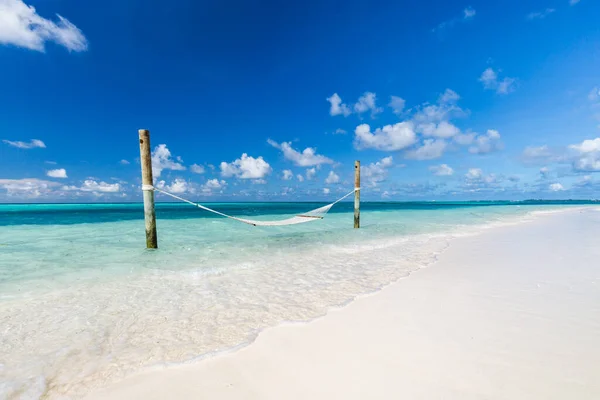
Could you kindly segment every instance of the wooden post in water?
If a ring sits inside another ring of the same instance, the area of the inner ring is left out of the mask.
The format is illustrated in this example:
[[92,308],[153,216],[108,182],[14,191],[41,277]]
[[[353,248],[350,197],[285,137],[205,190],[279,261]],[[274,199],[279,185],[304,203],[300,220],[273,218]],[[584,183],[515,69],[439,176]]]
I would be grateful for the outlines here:
[[146,240],[146,244],[147,248],[157,249],[158,247],[156,225],[156,220],[153,184],[152,167],[151,155],[150,134],[149,130],[141,129],[137,132],[139,133],[140,153],[140,159],[142,175],[142,184],[145,222]]
[[360,228],[360,161],[356,160],[355,163],[355,182],[354,187],[355,185],[354,210],[354,228]]

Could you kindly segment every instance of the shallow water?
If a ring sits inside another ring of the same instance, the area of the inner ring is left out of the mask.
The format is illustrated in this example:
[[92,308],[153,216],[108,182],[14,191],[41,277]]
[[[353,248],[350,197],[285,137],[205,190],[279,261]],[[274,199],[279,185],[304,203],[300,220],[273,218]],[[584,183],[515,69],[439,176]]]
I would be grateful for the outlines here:
[[[143,213],[141,204],[79,205],[0,205],[0,394],[0,398],[76,398],[143,368],[192,361],[204,355],[249,343],[261,329],[286,321],[308,320],[324,314],[330,307],[346,303],[358,295],[371,292],[431,263],[456,235],[474,234],[491,226],[530,219],[535,212],[560,210],[574,205],[495,203],[366,203],[362,205],[362,230],[352,230],[352,205],[343,202],[322,220],[297,226],[255,227],[212,216],[185,205],[163,204],[158,206],[159,251],[145,251]],[[226,203],[211,206],[237,216],[279,219],[318,207],[318,203]]]

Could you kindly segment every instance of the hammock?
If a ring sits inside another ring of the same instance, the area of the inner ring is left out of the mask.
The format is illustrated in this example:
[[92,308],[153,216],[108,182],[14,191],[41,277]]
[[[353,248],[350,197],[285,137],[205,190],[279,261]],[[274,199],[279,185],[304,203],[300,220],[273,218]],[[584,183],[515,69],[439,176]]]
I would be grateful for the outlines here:
[[150,185],[142,185],[142,190],[152,191],[156,191],[199,208],[206,211],[231,219],[254,226],[279,226],[292,225],[321,220],[334,205],[359,190],[361,188],[356,188],[332,203],[316,209],[283,220],[267,221],[255,220],[240,218],[229,215],[223,213],[202,205],[188,200]]

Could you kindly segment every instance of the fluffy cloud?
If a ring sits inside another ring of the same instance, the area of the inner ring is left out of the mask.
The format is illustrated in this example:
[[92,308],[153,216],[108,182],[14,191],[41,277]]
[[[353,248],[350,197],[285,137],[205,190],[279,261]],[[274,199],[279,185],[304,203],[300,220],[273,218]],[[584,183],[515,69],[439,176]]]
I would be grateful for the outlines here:
[[449,122],[451,118],[465,116],[467,113],[456,104],[460,97],[457,93],[450,89],[446,89],[438,98],[437,104],[425,104],[418,108],[412,119],[415,126],[415,131],[425,136],[440,138],[449,138],[460,134],[460,130],[456,126]]
[[468,180],[477,180],[481,179],[483,175],[483,171],[481,169],[477,168],[470,168],[465,176]]
[[501,136],[497,130],[490,129],[484,134],[475,136],[472,144],[469,148],[469,152],[473,154],[485,154],[493,152],[499,150],[501,150],[503,146],[501,140]]
[[190,166],[190,170],[192,173],[199,174],[203,174],[205,173],[205,169],[204,166],[196,164],[194,164]]
[[393,156],[388,156],[374,163],[365,166],[361,166],[361,177],[368,182],[370,186],[377,186],[378,183],[384,181],[387,177],[389,167],[390,169],[393,165]]
[[340,178],[334,171],[330,171],[329,174],[325,180],[325,183],[330,184],[340,183]]
[[226,185],[226,181],[222,180],[219,181],[218,179],[210,179],[205,183],[204,187],[211,189],[221,189],[225,187]]
[[46,175],[49,177],[56,178],[67,178],[67,173],[65,169],[63,168],[59,169],[55,169],[47,171]]
[[579,144],[570,145],[569,149],[574,152],[573,168],[578,171],[600,171],[600,137],[598,138],[585,140]]
[[444,152],[447,147],[447,142],[443,140],[426,139],[421,146],[413,150],[406,152],[406,158],[418,160],[429,160],[438,158],[442,156]]
[[[32,139],[28,142],[18,141],[3,140],[4,143],[10,146],[23,149],[42,148],[46,148],[46,146],[44,142],[40,140],[36,139]],[[2,18],[1,15],[0,16],[0,22]],[[0,24],[0,32],[2,28]],[[1,9],[0,10],[0,14],[1,14]],[[0,7],[1,7],[1,3],[0,3]]]
[[[439,158],[448,147],[448,143],[444,139],[454,138],[461,135],[460,129],[449,121],[453,118],[468,114],[456,104],[460,97],[457,93],[450,89],[446,89],[438,98],[436,104],[426,103],[416,108],[413,114],[407,120],[391,125],[387,125],[372,132],[369,124],[362,124],[356,127],[354,144],[356,149],[374,149],[384,151],[395,151],[407,149],[419,142],[419,134],[425,138],[420,145],[404,154],[408,158],[423,160]],[[398,110],[404,107],[403,100],[399,98]]]
[[335,135],[343,135],[347,133],[347,131],[343,129],[339,128],[337,129],[332,133]]
[[545,10],[537,12],[532,12],[527,15],[527,20],[543,19],[545,18],[556,11],[555,9],[551,8],[546,8]]
[[385,151],[394,151],[403,149],[415,144],[417,140],[413,122],[405,121],[391,125],[387,125],[382,128],[378,128],[372,133],[369,124],[362,124],[356,127],[354,143],[355,147],[360,150],[370,148]]
[[376,94],[372,92],[365,92],[358,100],[354,105],[354,111],[359,115],[365,112],[370,110],[372,117],[379,113],[383,112],[383,108],[377,107],[376,102]]
[[122,165],[128,165],[131,163],[128,160],[124,159],[123,159],[118,162]]
[[403,111],[405,106],[405,101],[403,98],[396,96],[390,96],[390,101],[388,105],[393,111],[396,115],[400,115]]
[[336,92],[330,97],[325,99],[330,103],[330,115],[333,116],[342,115],[346,117],[353,113],[360,115],[370,110],[371,112],[371,118],[383,111],[383,108],[377,106],[376,101],[376,94],[372,92],[366,92],[361,96],[360,96],[354,105],[350,106],[342,102],[341,98]]
[[323,188],[323,194],[328,195],[326,194],[330,194],[330,189],[328,188]]
[[350,109],[347,105],[343,103],[341,97],[335,92],[332,96],[326,99],[330,104],[330,116],[344,115],[346,117],[351,114],[352,111]]
[[221,162],[220,167],[222,177],[229,177],[234,176],[242,179],[260,179],[265,177],[272,172],[271,166],[260,156],[256,158],[249,156],[245,153],[243,153],[240,159],[237,159],[231,163]]
[[454,171],[451,167],[446,164],[442,164],[440,165],[434,166],[430,166],[429,169],[434,175],[441,176],[448,176],[453,175]]
[[33,6],[28,6],[21,0],[0,0],[0,44],[12,45],[42,52],[45,52],[45,43],[49,41],[54,42],[65,47],[70,51],[85,51],[87,48],[87,40],[81,31],[73,24],[65,18],[57,14],[57,20],[56,22],[43,18],[38,14]]
[[516,78],[505,77],[501,80],[498,79],[498,73],[491,68],[487,68],[482,74],[478,80],[483,84],[485,90],[495,90],[497,94],[507,94],[512,92],[515,90],[516,82]]
[[29,198],[33,198],[48,194],[56,187],[61,185],[59,183],[55,182],[30,178],[25,179],[0,179],[0,188],[5,190],[9,196],[17,196]]
[[81,191],[105,192],[111,193],[118,192],[121,190],[120,184],[118,183],[110,184],[102,181],[98,182],[94,180],[85,180],[80,188]]
[[290,170],[284,170],[282,173],[282,179],[285,180],[289,180],[293,178],[293,172]]
[[176,178],[169,186],[163,180],[159,181],[156,185],[157,188],[162,189],[175,194],[179,194],[187,192],[189,189],[189,184],[185,180],[180,178]]
[[437,124],[432,122],[420,124],[419,127],[419,132],[426,136],[430,136],[440,138],[450,138],[460,133],[459,129],[451,123],[447,121],[442,121]]
[[227,182],[224,180],[219,180],[215,178],[216,179],[210,179],[205,182],[200,188],[200,191],[205,195],[211,195],[215,193],[215,192],[222,193],[226,186],[227,186]]
[[152,153],[151,157],[153,173],[154,178],[160,177],[162,171],[166,169],[171,170],[185,170],[186,168],[182,165],[183,160],[178,156],[174,161],[171,157],[171,153],[165,144],[158,144]]
[[303,182],[304,181],[304,177],[300,174],[297,174],[297,179],[299,182]]
[[549,190],[554,191],[552,192],[564,191],[565,189],[562,184],[558,183],[553,183],[549,185]]
[[312,167],[314,168],[307,169],[306,172],[306,179],[309,180],[313,179],[316,175],[316,168]]
[[266,141],[272,146],[282,151],[285,159],[293,162],[296,166],[306,167],[324,164],[331,164],[334,162],[330,158],[317,154],[316,149],[308,147],[301,152],[297,151],[291,146],[291,142],[283,142],[280,144],[270,139]]

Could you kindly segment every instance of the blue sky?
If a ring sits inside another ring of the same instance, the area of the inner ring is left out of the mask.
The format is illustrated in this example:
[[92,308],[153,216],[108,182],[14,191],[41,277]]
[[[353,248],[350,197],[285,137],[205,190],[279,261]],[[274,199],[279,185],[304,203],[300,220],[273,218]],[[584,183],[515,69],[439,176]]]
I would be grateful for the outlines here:
[[141,197],[137,129],[150,129],[153,147],[156,185],[197,200],[326,200],[351,190],[354,159],[362,160],[363,198],[371,200],[439,200],[557,198],[600,198],[600,24],[600,2],[591,0],[463,1],[306,1],[105,1],[96,4],[77,0],[0,0],[0,75],[3,79],[0,101],[0,202],[138,201]]

